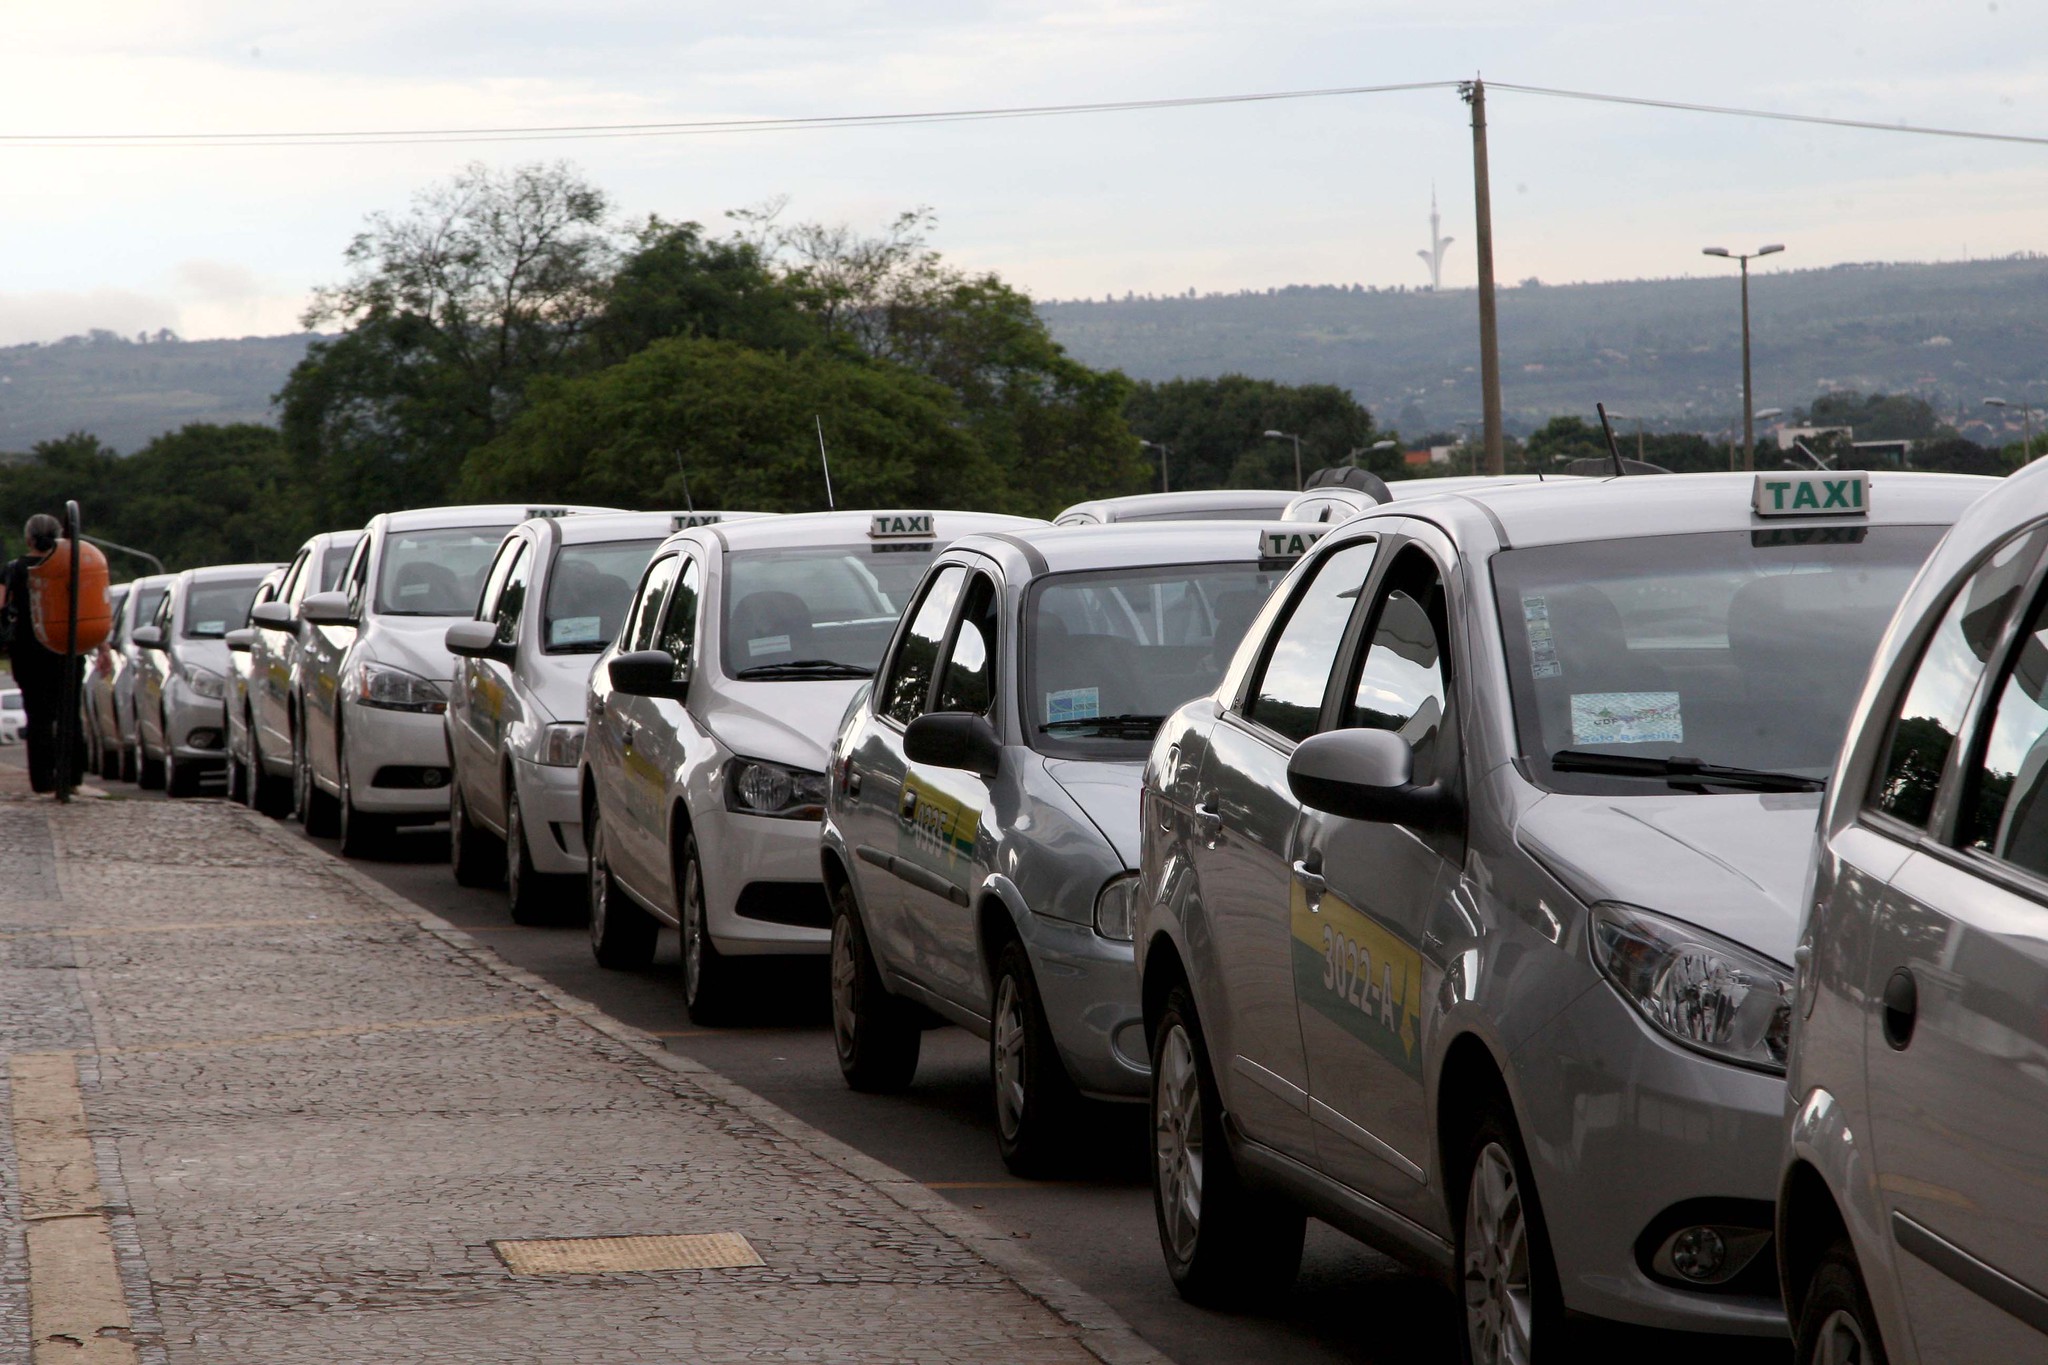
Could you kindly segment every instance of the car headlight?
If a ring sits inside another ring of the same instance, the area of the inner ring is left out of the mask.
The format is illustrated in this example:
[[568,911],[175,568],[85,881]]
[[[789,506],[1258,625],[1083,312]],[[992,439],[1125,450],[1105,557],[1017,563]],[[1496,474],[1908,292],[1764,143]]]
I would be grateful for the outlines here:
[[1137,874],[1127,873],[1113,878],[1103,886],[1097,897],[1094,909],[1094,926],[1097,933],[1108,939],[1126,942],[1133,940],[1138,887]]
[[362,706],[399,711],[440,713],[445,711],[447,699],[444,690],[434,681],[387,665],[365,663],[360,670],[356,701]]
[[585,725],[581,723],[550,724],[543,733],[536,756],[539,763],[546,766],[563,767],[575,767],[579,763],[584,743]]
[[825,774],[749,759],[735,759],[729,766],[726,794],[728,810],[738,813],[793,819],[822,819],[827,786]]
[[226,692],[225,679],[220,675],[200,667],[188,665],[182,670],[184,683],[196,696],[214,701],[224,699]]
[[1598,967],[1624,998],[1661,1031],[1684,1046],[1727,1061],[1780,1074],[1786,1070],[1791,1011],[1791,972],[1774,962],[1697,928],[1631,906],[1608,902],[1592,906],[1592,953]]

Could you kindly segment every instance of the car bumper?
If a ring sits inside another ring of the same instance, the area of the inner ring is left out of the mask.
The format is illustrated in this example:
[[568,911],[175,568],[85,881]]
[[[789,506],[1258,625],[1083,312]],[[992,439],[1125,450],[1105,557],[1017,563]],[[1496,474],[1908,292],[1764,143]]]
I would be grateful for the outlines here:
[[226,713],[224,701],[199,697],[182,683],[174,683],[166,688],[164,702],[165,746],[179,762],[224,762],[226,755]]
[[[1786,1114],[1784,1079],[1708,1059],[1665,1041],[1603,981],[1586,991],[1514,1054],[1515,1089],[1530,1158],[1567,1308],[1604,1318],[1673,1330],[1783,1337],[1788,1327],[1775,1292],[1750,1294],[1689,1288],[1651,1277],[1639,1260],[1638,1244],[1651,1225],[1686,1200],[1737,1200],[1758,1211],[1765,1229],[1770,1228]],[[1776,1250],[1767,1244],[1757,1254],[1757,1270]]]
[[735,955],[774,954],[823,954],[830,950],[830,927],[780,923],[740,915],[735,907],[748,884],[788,885],[793,897],[824,899],[819,855],[820,823],[812,820],[790,820],[735,814],[721,808],[707,814],[692,813],[702,866],[708,930],[719,952]]
[[[436,713],[396,711],[352,704],[346,710],[342,733],[351,781],[351,795],[357,809],[368,813],[446,818],[449,802],[449,757],[443,716]],[[390,773],[416,774],[430,769],[440,777],[433,785],[387,785]]]
[[535,870],[545,874],[580,875],[588,869],[581,819],[579,769],[536,764],[515,757],[512,766],[521,804],[528,848]]
[[1132,944],[1103,938],[1090,927],[1026,913],[1020,927],[1046,1017],[1070,1076],[1083,1092],[1100,1098],[1143,1099],[1149,1092],[1149,1055]]

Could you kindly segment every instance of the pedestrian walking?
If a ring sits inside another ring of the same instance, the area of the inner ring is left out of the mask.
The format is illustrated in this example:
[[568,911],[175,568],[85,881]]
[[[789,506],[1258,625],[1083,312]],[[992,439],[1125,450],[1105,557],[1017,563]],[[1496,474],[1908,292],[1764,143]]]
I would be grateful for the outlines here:
[[[31,610],[30,572],[54,552],[64,530],[56,517],[37,513],[24,525],[26,552],[6,565],[4,614],[14,678],[22,693],[26,715],[24,737],[32,789],[39,794],[56,792],[59,745],[68,730],[76,753],[77,715],[65,715],[64,655],[48,648],[36,637]],[[74,656],[71,667],[81,669],[82,659]],[[75,787],[78,777],[74,762],[71,782]]]

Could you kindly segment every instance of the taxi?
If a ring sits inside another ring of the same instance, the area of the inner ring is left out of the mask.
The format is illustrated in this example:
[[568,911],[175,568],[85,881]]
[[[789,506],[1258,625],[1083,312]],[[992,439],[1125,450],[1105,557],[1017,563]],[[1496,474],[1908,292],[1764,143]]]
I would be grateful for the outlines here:
[[584,694],[593,662],[614,639],[645,567],[662,540],[675,531],[749,515],[717,512],[595,513],[526,520],[505,537],[488,572],[473,618],[447,627],[444,643],[455,662],[445,720],[452,775],[449,791],[450,853],[454,878],[464,886],[506,886],[510,916],[517,924],[545,923],[582,906],[585,865],[578,778],[585,729]]
[[1055,519],[1055,524],[1064,526],[1171,520],[1274,520],[1297,494],[1292,490],[1191,490],[1175,492],[1139,494],[1087,501],[1066,508]]
[[107,780],[117,780],[121,777],[119,728],[114,709],[113,685],[120,628],[130,584],[113,585],[108,592],[111,621],[107,640],[93,651],[82,681],[83,737],[86,750],[85,770]]
[[1294,1276],[1307,1211],[1459,1288],[1467,1359],[1556,1358],[1567,1313],[1674,1329],[1769,1338],[1787,1333],[1771,1249],[1794,952],[1822,792],[1875,646],[1909,582],[1944,532],[1994,481],[1926,473],[1651,475],[1448,493],[1376,507],[1330,530],[1270,601],[1213,694],[1183,707],[1162,728],[1146,766],[1136,941],[1152,1053],[1155,1205],[1166,1264],[1184,1296],[1212,1301],[1276,1291]]
[[2043,1023],[2048,993],[2048,798],[2048,591],[2048,465],[2017,472],[1960,520],[1912,587],[1879,649],[1822,807],[1809,917],[1797,947],[1786,1138],[1777,1217],[1779,1266],[1800,1362],[2036,1361],[2048,1353],[2048,1123],[2048,1030]]
[[987,1039],[1000,1155],[1019,1174],[1041,1174],[1063,1162],[1081,1133],[1082,1098],[1143,1101],[1150,1069],[1131,948],[1139,778],[1156,727],[1183,701],[1212,689],[1260,605],[1316,534],[1303,528],[1154,523],[1036,530],[962,538],[935,561],[905,617],[875,685],[850,707],[832,752],[822,834],[823,877],[833,905],[831,982],[835,1046],[846,1081],[856,1090],[900,1089],[914,1074],[924,1019],[937,1014]]
[[344,857],[379,852],[398,825],[439,822],[448,816],[448,747],[443,717],[453,665],[443,637],[451,620],[472,616],[487,573],[507,532],[530,517],[612,509],[494,504],[423,509],[375,515],[352,550],[337,590],[308,593],[298,604],[296,618],[312,628],[301,637],[293,702],[294,808],[309,833],[337,835]]
[[1374,482],[1348,485],[1333,481],[1318,487],[1312,479],[1309,489],[1294,498],[1281,513],[1281,520],[1325,523],[1343,520],[1386,502],[1480,488],[1510,486],[1520,484],[1576,482],[1570,475],[1528,475],[1426,477],[1383,481],[1368,475]]
[[932,560],[959,536],[1045,525],[1025,518],[942,511],[848,512],[763,518],[689,529],[666,539],[639,580],[624,626],[590,673],[580,781],[593,955],[606,968],[645,967],[663,923],[681,930],[684,1002],[694,1020],[714,1023],[734,996],[734,957],[825,953],[831,920],[817,857],[828,747],[853,694],[871,678],[905,605]]
[[299,619],[298,607],[309,594],[336,589],[362,532],[358,530],[323,532],[310,537],[297,551],[273,600],[256,604],[252,611],[247,700],[243,725],[248,734],[250,782],[249,804],[261,813],[278,817],[292,813],[298,664],[302,643],[315,628]]
[[253,624],[254,609],[275,600],[289,568],[281,566],[264,575],[251,602],[251,616],[227,633],[224,640],[229,652],[225,708],[227,721],[227,798],[234,803],[255,805],[248,717],[250,713],[249,688],[251,669],[250,649],[258,634]]
[[135,703],[135,686],[140,670],[142,647],[133,640],[134,630],[151,622],[173,575],[148,575],[131,581],[128,592],[113,620],[108,643],[112,666],[105,697],[110,714],[107,732],[113,739],[113,770],[102,774],[116,780],[135,782],[140,778],[140,748]]
[[245,621],[259,583],[276,565],[242,563],[187,570],[172,576],[149,624],[136,628],[131,636],[141,649],[135,695],[141,786],[164,789],[173,798],[196,795],[203,775],[224,770],[226,751],[225,701],[230,654],[224,639],[229,629]]

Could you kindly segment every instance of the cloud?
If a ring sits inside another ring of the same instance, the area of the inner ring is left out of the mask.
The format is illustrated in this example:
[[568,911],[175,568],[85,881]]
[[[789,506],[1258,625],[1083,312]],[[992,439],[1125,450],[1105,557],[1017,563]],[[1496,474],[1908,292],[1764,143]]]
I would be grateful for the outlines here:
[[178,307],[168,298],[117,288],[80,291],[41,291],[0,293],[0,345],[46,342],[100,328],[131,336],[139,332],[175,326],[178,320]]

